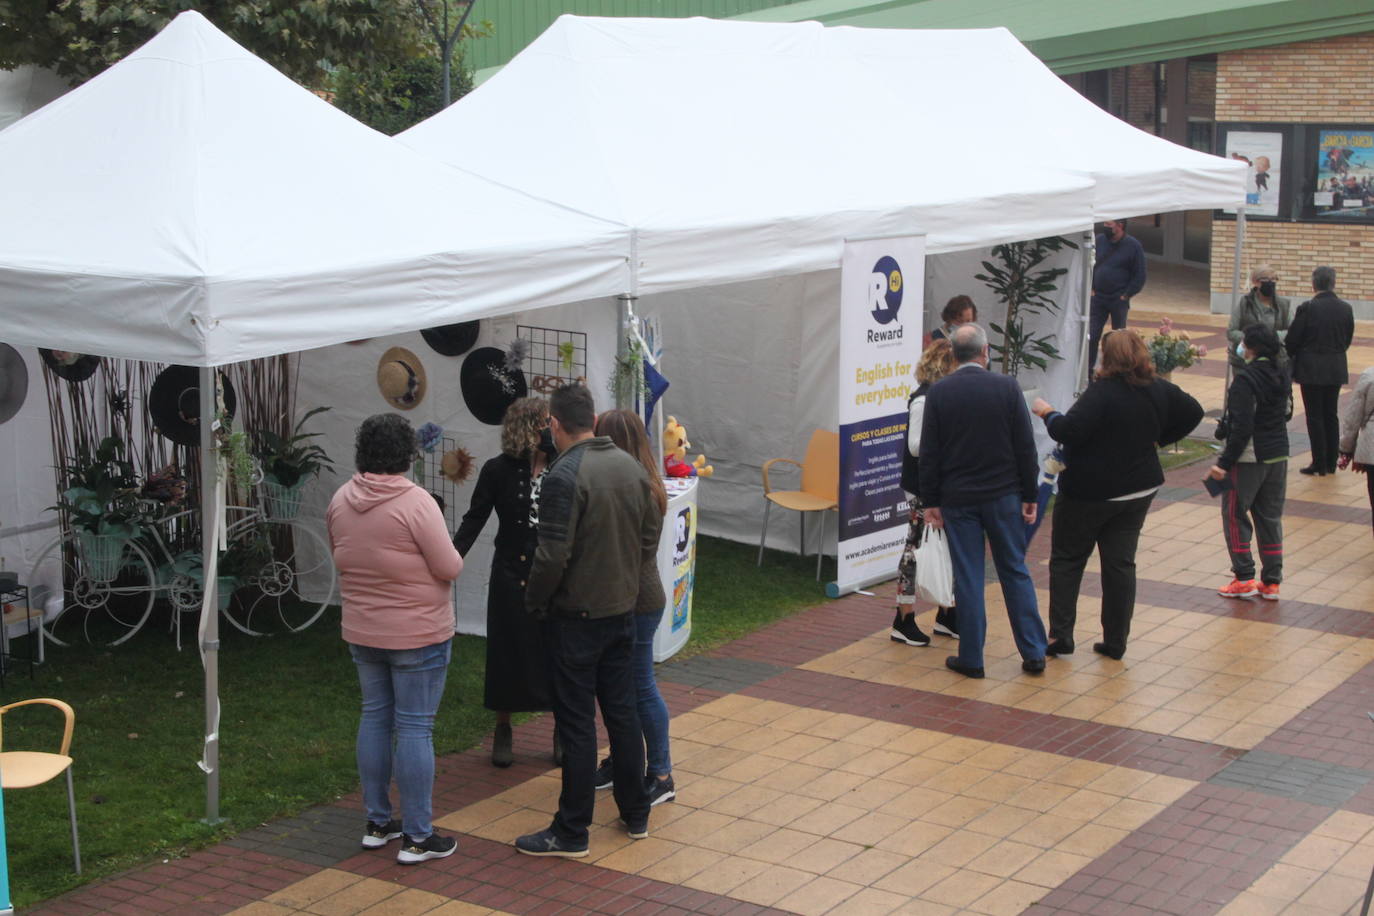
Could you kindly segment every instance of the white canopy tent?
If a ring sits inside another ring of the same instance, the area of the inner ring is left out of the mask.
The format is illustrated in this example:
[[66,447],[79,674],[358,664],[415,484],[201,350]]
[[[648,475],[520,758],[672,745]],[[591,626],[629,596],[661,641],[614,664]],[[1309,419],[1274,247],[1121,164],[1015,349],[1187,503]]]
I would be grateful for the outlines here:
[[632,294],[645,297],[640,309],[663,320],[671,402],[716,465],[716,476],[703,490],[703,521],[712,532],[742,539],[758,535],[758,466],[769,456],[797,454],[813,427],[835,428],[837,270],[845,238],[925,234],[928,254],[927,302],[963,291],[977,295],[978,251],[1005,242],[1065,234],[1082,246],[1079,264],[1064,255],[1064,316],[1047,318],[1036,333],[1055,333],[1067,360],[1029,379],[1060,405],[1075,394],[1084,346],[1093,220],[1179,209],[1233,207],[1244,202],[1244,166],[1147,135],[1091,104],[1040,63],[1006,29],[914,31],[823,27],[816,23],[562,17],[492,78],[455,105],[397,137],[402,142],[480,176],[626,224],[635,232]]
[[[627,288],[627,234],[620,228],[436,163],[368,129],[243,50],[196,12],[185,12],[139,51],[77,89],[0,133],[0,173],[27,177],[8,189],[0,221],[0,324],[6,343],[201,366],[201,417],[214,415],[210,367],[370,336],[424,328],[527,307],[613,296]],[[207,521],[202,646],[206,664],[207,817],[218,816],[218,690],[213,502],[219,491],[209,423],[202,423],[204,517]]]

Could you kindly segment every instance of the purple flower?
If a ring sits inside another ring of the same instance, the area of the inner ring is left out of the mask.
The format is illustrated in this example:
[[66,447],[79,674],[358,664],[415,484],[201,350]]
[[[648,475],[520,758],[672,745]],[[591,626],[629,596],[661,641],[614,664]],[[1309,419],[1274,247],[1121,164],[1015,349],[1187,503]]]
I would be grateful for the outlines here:
[[417,432],[417,437],[421,448],[426,452],[433,452],[443,436],[443,428],[432,422],[427,422],[421,426]]

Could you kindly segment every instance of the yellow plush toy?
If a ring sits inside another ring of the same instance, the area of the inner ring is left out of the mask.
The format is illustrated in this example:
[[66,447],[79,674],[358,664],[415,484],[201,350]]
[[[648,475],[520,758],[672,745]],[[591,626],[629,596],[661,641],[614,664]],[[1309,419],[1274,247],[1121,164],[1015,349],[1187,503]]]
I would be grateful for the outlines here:
[[707,464],[705,455],[699,455],[690,464],[686,460],[686,452],[691,446],[687,438],[686,430],[674,417],[668,416],[663,433],[664,468],[666,476],[673,478],[679,478],[695,476],[708,477],[713,474],[713,468]]

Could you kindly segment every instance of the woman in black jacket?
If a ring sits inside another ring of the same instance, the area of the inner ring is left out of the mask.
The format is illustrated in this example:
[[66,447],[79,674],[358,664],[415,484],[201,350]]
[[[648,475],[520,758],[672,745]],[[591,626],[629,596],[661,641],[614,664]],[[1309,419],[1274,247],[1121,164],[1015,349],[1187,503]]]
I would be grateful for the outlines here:
[[[484,705],[498,714],[493,743],[492,764],[507,768],[513,761],[511,712],[551,710],[551,667],[541,625],[526,611],[524,597],[526,581],[537,544],[537,511],[540,482],[554,451],[548,435],[548,408],[545,399],[530,396],[513,402],[504,416],[501,435],[502,454],[484,463],[472,495],[471,503],[453,540],[460,554],[467,555],[494,510],[499,520],[488,590]],[[554,751],[556,764],[560,755],[555,734]]]
[[1124,655],[1134,606],[1136,587],[1135,555],[1141,529],[1155,492],[1165,481],[1156,448],[1181,440],[1198,425],[1204,413],[1200,403],[1175,385],[1156,376],[1149,350],[1136,332],[1125,329],[1111,331],[1101,339],[1100,367],[1095,380],[1065,415],[1038,398],[1033,411],[1044,420],[1050,436],[1063,445],[1066,468],[1061,474],[1053,513],[1050,567],[1050,642],[1045,654],[1052,656],[1073,653],[1077,601],[1084,568],[1095,546],[1099,553],[1101,569],[1103,641],[1093,644],[1094,651],[1118,660]]
[[[1236,375],[1228,391],[1226,415],[1229,430],[1222,453],[1209,473],[1214,480],[1230,479],[1231,487],[1222,494],[1222,523],[1235,579],[1218,593],[1227,598],[1246,598],[1255,596],[1278,601],[1282,570],[1282,512],[1285,499],[1289,447],[1286,423],[1291,415],[1291,384],[1286,370],[1278,365],[1281,344],[1274,330],[1260,323],[1245,328],[1243,339],[1246,367]],[[1261,566],[1261,581],[1255,581],[1255,563],[1251,550],[1251,534],[1257,535]]]

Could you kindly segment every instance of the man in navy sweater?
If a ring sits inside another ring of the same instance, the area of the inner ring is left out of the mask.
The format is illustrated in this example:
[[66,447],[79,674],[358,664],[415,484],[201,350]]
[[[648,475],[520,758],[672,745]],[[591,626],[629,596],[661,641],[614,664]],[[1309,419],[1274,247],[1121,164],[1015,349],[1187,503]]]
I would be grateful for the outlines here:
[[955,596],[959,614],[959,654],[946,659],[947,668],[973,678],[984,677],[983,653],[986,631],[984,567],[985,540],[990,543],[1015,642],[1023,659],[1022,669],[1035,675],[1044,671],[1047,639],[1032,581],[1025,565],[1026,526],[1034,522],[1037,512],[1038,472],[1033,434],[1027,406],[1015,379],[987,371],[988,347],[986,332],[976,324],[964,324],[955,330],[950,344],[959,367],[927,392],[920,446],[921,465],[920,494],[927,524],[946,531],[954,574]]
[[1096,236],[1095,260],[1090,308],[1088,364],[1090,371],[1095,365],[1099,342],[1106,322],[1110,317],[1112,330],[1125,328],[1130,299],[1141,291],[1146,281],[1146,266],[1143,248],[1138,240],[1126,234],[1126,220],[1106,220],[1103,225],[1104,231]]

